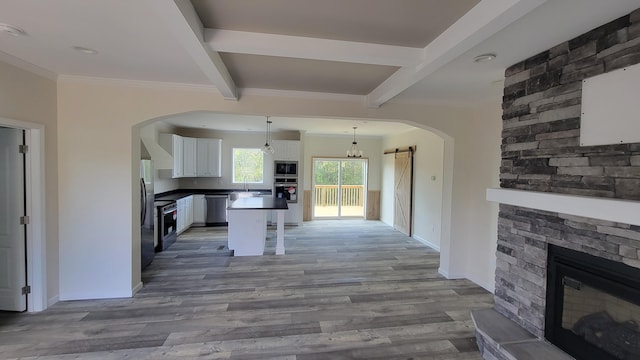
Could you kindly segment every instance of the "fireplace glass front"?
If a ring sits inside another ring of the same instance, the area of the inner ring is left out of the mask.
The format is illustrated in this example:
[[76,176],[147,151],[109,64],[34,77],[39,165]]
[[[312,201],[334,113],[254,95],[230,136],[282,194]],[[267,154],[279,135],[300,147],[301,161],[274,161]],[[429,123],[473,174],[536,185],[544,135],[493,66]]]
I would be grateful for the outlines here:
[[618,263],[562,248],[554,247],[550,250],[548,280],[547,313],[545,334],[546,338],[578,359],[620,359],[625,360],[640,359],[640,288],[638,283],[640,270]]

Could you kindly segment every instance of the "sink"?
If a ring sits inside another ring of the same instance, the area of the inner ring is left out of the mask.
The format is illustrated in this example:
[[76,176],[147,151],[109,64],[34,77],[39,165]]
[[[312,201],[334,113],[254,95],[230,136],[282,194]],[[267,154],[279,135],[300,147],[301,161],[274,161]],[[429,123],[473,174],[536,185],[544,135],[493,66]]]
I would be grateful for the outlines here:
[[261,195],[261,193],[259,192],[245,191],[240,191],[236,192],[233,192],[229,194],[229,201],[234,201],[240,198],[252,197],[256,197]]

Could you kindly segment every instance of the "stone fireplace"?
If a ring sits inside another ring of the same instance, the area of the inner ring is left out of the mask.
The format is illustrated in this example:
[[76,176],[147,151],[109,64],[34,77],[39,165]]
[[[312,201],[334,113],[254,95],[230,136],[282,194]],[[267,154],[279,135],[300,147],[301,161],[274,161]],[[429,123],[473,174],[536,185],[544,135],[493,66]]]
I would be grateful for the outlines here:
[[[554,336],[581,338],[579,348],[596,349],[586,353],[559,345],[577,359],[637,359],[640,325],[638,313],[640,284],[629,279],[640,279],[640,143],[631,143],[591,146],[580,146],[582,86],[584,79],[640,63],[640,9],[512,66],[506,70],[503,104],[502,159],[500,174],[500,189],[489,189],[487,199],[500,203],[498,230],[495,299],[494,310],[528,333],[523,337],[528,344],[535,340],[546,346],[548,340],[558,343]],[[492,345],[484,335],[478,339],[486,359],[512,359],[517,357],[502,350],[499,342]],[[566,263],[576,262],[575,258],[584,260],[585,266],[566,271]],[[604,323],[621,336],[614,341],[603,331]],[[585,273],[608,275],[597,279],[584,277]],[[599,271],[592,270],[591,263],[604,263]],[[577,254],[572,261],[557,254]],[[517,340],[511,339],[502,343],[515,344]],[[617,119],[610,119],[612,127]]]
[[581,359],[616,359],[631,360],[640,358],[640,270],[618,262],[561,247],[548,244],[549,250],[547,280],[547,301],[545,321],[545,337],[554,344]]

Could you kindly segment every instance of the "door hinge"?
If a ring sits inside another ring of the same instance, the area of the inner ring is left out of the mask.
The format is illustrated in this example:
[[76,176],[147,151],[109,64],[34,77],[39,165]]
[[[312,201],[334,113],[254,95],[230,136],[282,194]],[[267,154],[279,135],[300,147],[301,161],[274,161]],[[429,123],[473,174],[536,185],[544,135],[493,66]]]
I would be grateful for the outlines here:
[[19,153],[26,154],[29,150],[29,146],[27,145],[19,145]]
[[27,286],[22,287],[22,295],[26,295],[31,293],[31,287],[27,285]]
[[30,221],[29,216],[21,216],[20,219],[20,225],[26,225],[30,223]]

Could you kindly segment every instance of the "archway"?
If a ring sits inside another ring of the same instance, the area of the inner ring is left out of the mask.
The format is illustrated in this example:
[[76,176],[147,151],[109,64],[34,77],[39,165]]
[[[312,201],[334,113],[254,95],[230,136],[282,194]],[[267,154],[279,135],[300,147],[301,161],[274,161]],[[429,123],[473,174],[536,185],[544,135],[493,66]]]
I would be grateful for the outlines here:
[[[446,133],[421,123],[404,120],[386,120],[392,122],[400,122],[431,133],[442,139],[444,143],[443,160],[441,216],[441,221],[440,226],[441,230],[440,237],[440,265],[439,272],[448,278],[453,277],[459,277],[463,274],[454,274],[451,270],[451,236],[453,189],[454,157],[454,139]],[[140,129],[146,126],[166,118],[174,115],[162,116],[146,120],[136,124],[132,128],[132,175],[132,194],[138,194],[139,180],[135,178],[138,168],[138,161],[140,158]],[[132,229],[132,276],[133,284],[138,284],[133,288],[136,292],[142,285],[140,281],[140,255],[140,240],[138,232],[139,224],[134,222]],[[137,213],[139,204],[135,196],[132,201],[133,207],[132,213]],[[362,118],[356,120],[379,121],[386,121],[379,119],[373,120],[369,118]],[[343,119],[353,121],[355,118]]]

